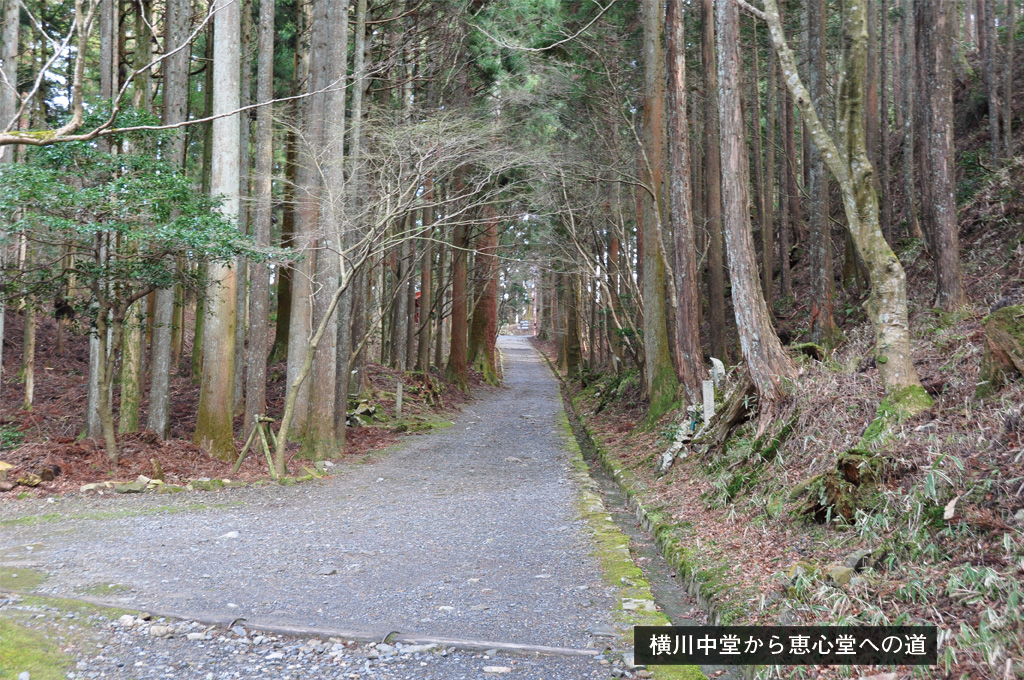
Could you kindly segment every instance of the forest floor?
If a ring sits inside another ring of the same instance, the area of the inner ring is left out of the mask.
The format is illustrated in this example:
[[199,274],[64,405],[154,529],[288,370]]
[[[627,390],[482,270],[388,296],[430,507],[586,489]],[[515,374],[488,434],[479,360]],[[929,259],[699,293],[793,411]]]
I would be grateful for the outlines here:
[[[150,678],[274,677],[279,678],[477,678],[495,675],[542,680],[650,676],[646,670],[628,669],[621,657],[633,624],[665,622],[650,604],[650,588],[628,554],[628,539],[613,527],[569,433],[554,377],[523,338],[502,340],[506,377],[503,387],[480,389],[451,426],[357,461],[339,462],[331,476],[302,485],[235,488],[201,494],[67,495],[25,499],[0,505],[0,580],[5,589],[20,586],[21,594],[2,602],[0,624],[18,624],[19,635],[46,635],[72,668],[67,677]],[[83,598],[160,617],[171,611],[183,620],[120,619],[117,611],[88,611]],[[508,655],[500,643],[561,647],[554,655]],[[311,627],[299,638],[259,632],[260,626]],[[676,668],[663,678],[702,678],[696,669]],[[398,631],[388,645],[366,645]],[[435,645],[410,651],[396,643]],[[330,639],[361,640],[362,646]]]
[[[32,409],[23,408],[24,388],[20,375],[23,315],[7,310],[3,378],[0,393],[0,461],[14,465],[7,478],[13,480],[47,466],[58,466],[59,474],[35,487],[20,486],[0,496],[0,503],[20,497],[37,497],[73,491],[88,483],[133,481],[140,475],[155,477],[154,460],[158,463],[166,484],[183,486],[196,479],[229,479],[235,482],[269,481],[269,471],[261,450],[250,451],[237,474],[233,470],[234,461],[214,460],[192,442],[200,388],[190,377],[187,365],[172,373],[170,439],[162,441],[150,430],[119,434],[120,460],[116,470],[111,470],[102,439],[83,438],[88,368],[88,342],[84,329],[68,323],[58,331],[56,319],[46,316],[38,318],[35,394]],[[352,460],[395,443],[403,432],[420,432],[445,425],[468,397],[439,374],[431,375],[430,389],[425,389],[420,378],[376,364],[369,364],[366,403],[375,410],[371,420],[362,426],[347,428],[347,443],[343,459]],[[267,413],[278,414],[283,410],[285,362],[268,366]],[[293,472],[313,463],[302,456],[298,442],[288,447],[288,466]],[[401,378],[405,384],[402,418],[396,416],[396,385]],[[139,422],[144,429],[148,405],[148,390],[144,384]],[[242,449],[242,416],[235,417],[236,449]],[[119,413],[120,393],[115,385],[114,412]],[[470,386],[478,388],[483,382],[473,373]],[[190,348],[186,342],[183,356],[188,357]]]

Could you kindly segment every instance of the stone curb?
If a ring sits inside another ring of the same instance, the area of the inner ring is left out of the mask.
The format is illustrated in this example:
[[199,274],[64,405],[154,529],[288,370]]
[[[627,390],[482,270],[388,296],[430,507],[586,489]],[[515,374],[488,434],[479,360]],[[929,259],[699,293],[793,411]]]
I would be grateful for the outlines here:
[[[560,383],[562,400],[566,412],[570,417],[570,425],[581,447],[588,448],[594,452],[603,469],[619,487],[627,500],[628,507],[635,515],[644,530],[654,537],[657,546],[670,567],[678,573],[687,592],[694,597],[706,612],[712,625],[742,624],[745,607],[724,597],[721,592],[734,588],[737,584],[717,584],[701,576],[704,567],[694,562],[682,544],[683,539],[678,536],[676,528],[663,521],[659,512],[647,508],[643,502],[644,486],[630,471],[616,466],[605,447],[598,443],[577,412],[568,393],[567,384],[545,353],[538,348],[534,347]],[[747,666],[742,671],[744,678],[753,678],[758,668]]]

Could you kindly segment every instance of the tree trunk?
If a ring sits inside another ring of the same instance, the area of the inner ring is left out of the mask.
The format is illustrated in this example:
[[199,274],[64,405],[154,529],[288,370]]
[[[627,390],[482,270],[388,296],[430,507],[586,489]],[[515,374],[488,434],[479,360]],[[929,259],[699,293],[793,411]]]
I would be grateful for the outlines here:
[[[394,321],[391,331],[391,366],[404,373],[408,365],[407,346],[406,339],[410,317],[408,289],[411,283],[410,268],[411,264],[410,235],[414,212],[410,211],[394,226],[397,232],[396,237],[400,242],[396,259],[395,278]],[[472,361],[473,335],[471,326],[470,359]]]
[[998,89],[998,79],[996,67],[998,36],[996,29],[996,5],[995,0],[985,0],[986,26],[986,49],[984,55],[984,69],[989,108],[989,128],[991,163],[995,166],[999,167],[1002,148],[1000,130],[1000,109]]
[[891,141],[889,81],[890,70],[889,63],[889,0],[880,0],[882,9],[881,34],[882,55],[880,65],[881,103],[881,118],[880,122],[881,144],[881,162],[880,175],[878,184],[880,188],[880,201],[882,209],[881,221],[883,234],[891,246],[893,241],[891,191]]
[[762,254],[762,275],[766,280],[762,287],[767,307],[772,311],[774,296],[774,262],[776,179],[775,149],[777,144],[778,85],[777,80],[778,69],[775,51],[769,45],[769,53],[767,83],[767,108],[766,151],[764,155],[765,171],[765,215],[762,238],[763,247]]
[[796,158],[795,135],[795,124],[792,98],[788,91],[783,93],[782,102],[782,121],[783,143],[780,149],[780,204],[783,204],[779,226],[779,247],[780,289],[781,297],[793,299],[791,256],[797,215],[794,211],[794,204],[799,201],[794,195],[797,190],[795,166]]
[[[289,128],[285,134],[285,184],[283,190],[283,200],[280,239],[280,246],[286,249],[294,247],[296,204],[295,186],[297,179],[297,143],[295,130]],[[267,362],[273,364],[286,358],[290,333],[293,267],[286,264],[282,264],[277,267],[277,300],[274,342]]]
[[427,178],[424,183],[424,200],[426,204],[422,210],[422,219],[424,234],[421,244],[420,266],[421,270],[417,357],[416,370],[422,372],[429,380],[431,340],[434,304],[433,275],[433,231],[432,227],[434,210],[432,204],[434,197],[431,178]]
[[[250,266],[249,338],[246,350],[246,364],[245,417],[242,435],[246,440],[259,415],[266,415],[266,378],[268,353],[270,272],[267,264],[256,262]],[[259,108],[256,113],[255,163],[253,188],[252,237],[257,247],[270,246],[272,211],[273,134],[273,106],[267,105]],[[273,100],[275,2],[261,2],[259,8],[257,50],[257,101],[263,103]]]
[[795,377],[795,369],[782,347],[774,330],[759,286],[758,273],[751,233],[749,206],[749,167],[740,102],[740,43],[738,6],[732,2],[719,2],[715,13],[716,51],[718,63],[718,106],[721,136],[720,156],[723,175],[732,179],[723,183],[722,196],[726,243],[728,251],[734,311],[744,359],[763,405],[781,399],[785,381]]
[[1013,111],[1014,50],[1016,39],[1016,6],[1017,0],[1006,0],[1006,28],[1007,42],[1004,57],[1003,109],[1002,122],[1002,128],[1004,151],[1004,156],[1009,159],[1013,157],[1012,129]]
[[[207,296],[209,303],[204,329],[203,366],[200,382],[200,396],[194,441],[216,458],[230,460],[235,454],[232,425],[234,380],[236,304],[236,272],[232,266],[222,263],[211,263],[208,268]],[[213,121],[213,144],[211,164],[211,195],[224,197],[220,211],[228,219],[234,221],[238,215],[239,163],[239,114],[223,115],[238,109],[240,84],[240,9],[238,3],[227,0],[218,0],[214,20],[216,36],[213,65],[214,76],[213,101],[213,114],[223,116]]]
[[[197,292],[190,376],[194,384],[199,382],[203,360],[204,332],[205,322],[209,308],[209,302],[205,288]],[[216,22],[210,22],[207,30],[205,56],[207,63],[204,86],[206,93],[204,115],[211,116],[214,109],[213,95],[214,85],[214,70],[211,66],[214,58],[214,50]],[[212,185],[213,144],[213,121],[204,124],[203,160],[201,185],[204,192],[209,193]],[[201,261],[198,266],[200,281],[207,282],[209,278],[206,261]]]
[[865,307],[875,329],[876,362],[887,393],[886,414],[898,417],[914,414],[930,406],[931,400],[922,388],[912,362],[905,275],[901,265],[883,237],[878,221],[878,203],[871,180],[872,169],[867,159],[863,125],[863,77],[866,59],[866,13],[863,3],[852,3],[844,17],[845,48],[844,61],[846,71],[839,97],[839,126],[841,144],[837,145],[827,133],[797,72],[796,60],[785,39],[775,0],[764,0],[765,12],[786,82],[802,112],[814,142],[822,152],[827,166],[840,184],[850,234],[868,269],[871,291]]
[[134,432],[138,430],[140,401],[142,392],[142,353],[144,349],[142,329],[144,318],[141,301],[137,301],[130,307],[123,329],[124,338],[121,354],[120,389],[120,399],[118,431],[122,433]]
[[915,82],[917,76],[915,66],[915,35],[913,9],[913,0],[903,0],[902,11],[903,44],[902,51],[901,77],[903,94],[903,136],[902,175],[904,195],[904,216],[908,236],[915,238],[923,237],[918,217],[917,204],[917,193],[914,172],[914,161],[916,113],[916,93]]
[[[665,265],[662,256],[662,189],[665,92],[665,65],[662,44],[665,21],[660,0],[642,0],[644,84],[643,123],[644,182],[648,191],[643,196],[643,247],[641,254],[644,270],[642,278],[645,379],[650,404],[648,414],[649,421],[654,422],[673,407],[678,387],[678,382],[670,353],[667,325]],[[574,309],[569,312],[571,316],[578,312]],[[573,293],[577,289],[573,281]]]
[[489,384],[496,385],[500,382],[495,344],[497,333],[498,295],[498,263],[497,259],[498,237],[498,215],[491,214],[487,219],[484,233],[478,242],[476,264],[477,279],[481,294],[474,316],[474,321],[479,317],[479,332],[476,340],[477,348],[475,366]]
[[[339,362],[338,323],[351,324],[351,295],[345,295],[332,310],[333,293],[339,288],[343,274],[348,278],[351,274],[349,263],[342,261],[345,233],[344,198],[346,189],[344,175],[345,119],[345,88],[338,87],[347,78],[348,32],[348,4],[325,0],[315,0],[310,65],[312,91],[330,90],[311,97],[310,117],[307,121],[307,136],[313,153],[321,160],[319,170],[323,180],[319,209],[320,215],[317,233],[316,284],[318,291],[313,300],[313,316],[317,327],[324,324],[333,331],[325,333],[313,357],[311,389],[315,397],[310,402],[307,443],[308,451],[315,460],[334,457],[340,449],[336,436],[337,371]],[[343,352],[346,366],[350,347]],[[337,320],[330,316],[338,312]]]
[[[170,374],[173,361],[174,318],[176,289],[172,286],[156,290],[151,351],[151,370],[147,426],[163,440],[169,436],[170,390]],[[187,46],[163,60],[162,122],[167,126],[185,121],[188,90],[188,74],[190,50]],[[187,43],[189,31],[190,3],[186,0],[168,0],[165,18],[165,49],[172,50]],[[167,141],[166,160],[177,168],[184,168],[185,150],[184,135],[174,135]]]
[[433,364],[440,369],[444,355],[445,325],[444,321],[447,315],[445,311],[445,302],[449,295],[445,277],[446,266],[445,265],[447,249],[443,239],[439,239],[437,246],[437,283],[435,295],[436,301],[436,327],[434,333]]
[[[812,143],[810,153],[810,179],[809,188],[810,238],[811,332],[813,341],[831,348],[839,339],[840,332],[834,322],[834,279],[832,255],[828,179],[820,150]],[[810,95],[817,110],[825,110],[827,105],[825,35],[826,15],[825,0],[810,0],[807,6],[808,27],[809,77]]]
[[927,96],[923,101],[929,110],[925,160],[928,167],[927,184],[929,188],[929,200],[926,205],[929,213],[927,234],[933,259],[936,282],[935,306],[951,312],[966,303],[959,257],[958,220],[955,198],[955,167],[954,158],[952,70],[951,56],[953,32],[951,0],[940,0],[916,4],[921,60],[925,70],[920,74]]
[[[19,49],[20,6],[18,0],[6,0],[3,5],[2,24],[0,28],[0,59],[2,63],[3,75],[7,83],[15,84],[17,80],[17,66]],[[18,94],[14,87],[2,86],[0,90],[0,131],[6,131],[17,126],[17,110],[19,102]],[[3,354],[5,301],[0,297],[0,386],[3,381]],[[0,146],[0,163],[14,162],[16,145]],[[6,264],[6,249],[0,249],[0,269]]]
[[677,307],[675,311],[675,332],[678,351],[677,362],[678,380],[686,387],[691,403],[697,403],[703,374],[703,364],[699,333],[699,317],[698,313],[700,294],[696,263],[695,229],[691,204],[691,172],[686,93],[684,18],[679,0],[667,0],[667,46],[669,129],[669,166],[670,228],[674,238],[674,271],[677,296]]
[[[243,415],[245,411],[244,397],[245,349],[247,301],[248,260],[243,256],[237,256],[235,260],[236,290],[235,310],[237,315],[234,340],[235,346],[235,357],[233,377],[233,415]],[[250,116],[248,112],[238,117],[239,128],[239,200],[238,229],[241,234],[249,234],[251,144]],[[241,13],[240,53],[245,58],[241,65],[239,106],[246,107],[251,104],[251,75],[252,69],[251,36],[253,28],[252,2],[242,2]]]
[[714,0],[702,0],[702,39],[701,43],[705,88],[705,157],[706,219],[708,234],[708,280],[710,343],[712,356],[728,364],[729,354],[726,336],[724,253],[722,237],[722,182],[720,156],[716,151],[720,146],[720,138],[717,97],[713,94],[718,90],[715,53]]
[[467,268],[466,261],[468,244],[467,229],[464,224],[455,225],[452,249],[452,306],[450,323],[451,329],[451,340],[446,374],[449,381],[454,382],[462,390],[468,392],[468,365],[467,358],[468,346],[467,303]]
[[21,374],[24,386],[24,396],[22,408],[26,410],[31,410],[34,402],[35,364],[36,346],[36,333],[37,327],[35,303],[35,296],[30,295],[25,298],[23,348]]
[[[312,317],[313,277],[315,270],[315,250],[309,256],[292,265],[291,300],[286,373],[286,385],[295,384],[302,368],[312,332]],[[309,248],[314,237],[318,218],[318,204],[315,189],[318,180],[314,157],[307,147],[297,140],[295,183],[295,228],[294,247],[301,252]],[[298,34],[306,38],[298,40],[296,73],[300,82],[307,82],[306,89],[310,90],[308,83],[311,72],[308,39],[311,22],[311,0],[299,0],[297,7],[298,21],[305,29]],[[297,394],[291,430],[301,435],[305,430],[309,413],[310,383],[302,380]],[[296,107],[296,126],[300,131],[308,128],[307,120],[316,114],[311,111],[312,101],[303,98]]]

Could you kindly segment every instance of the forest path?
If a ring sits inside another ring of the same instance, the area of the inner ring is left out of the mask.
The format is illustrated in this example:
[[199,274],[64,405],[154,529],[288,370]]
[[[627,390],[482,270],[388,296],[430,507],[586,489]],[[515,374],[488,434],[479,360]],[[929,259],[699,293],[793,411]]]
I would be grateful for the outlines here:
[[[525,338],[501,338],[506,382],[469,403],[450,428],[410,440],[370,464],[345,465],[327,481],[288,488],[278,486],[166,497],[63,499],[47,508],[73,518],[28,526],[8,524],[0,533],[0,562],[21,556],[50,574],[38,592],[64,597],[105,592],[107,597],[135,609],[169,610],[187,617],[245,617],[250,624],[268,623],[581,648],[600,643],[590,633],[608,629],[616,603],[615,590],[602,582],[591,531],[578,515],[579,490],[572,477],[572,456],[559,426],[562,410],[556,381]],[[111,515],[103,519],[74,519],[77,502]],[[177,505],[158,514],[142,514],[146,505]],[[194,508],[196,501],[229,506]]]

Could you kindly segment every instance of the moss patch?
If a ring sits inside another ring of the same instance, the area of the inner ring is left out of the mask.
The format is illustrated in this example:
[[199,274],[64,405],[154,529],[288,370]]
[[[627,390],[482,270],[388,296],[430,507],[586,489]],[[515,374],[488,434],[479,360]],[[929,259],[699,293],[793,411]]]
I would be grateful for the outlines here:
[[[573,474],[580,490],[577,506],[578,512],[593,533],[595,548],[594,553],[600,562],[603,581],[616,590],[617,608],[614,616],[616,625],[623,632],[621,641],[631,646],[633,642],[632,633],[633,626],[656,626],[671,625],[668,617],[656,609],[650,587],[641,570],[633,560],[629,550],[629,538],[611,521],[574,436],[565,412],[561,411],[557,417],[557,423],[571,456]],[[653,677],[663,680],[705,680],[705,676],[697,666],[660,666],[651,668]]]
[[6,615],[0,615],[0,678],[15,678],[24,671],[28,671],[33,680],[62,680],[67,677],[66,672],[72,665],[72,659],[61,652],[59,644],[45,636],[17,624]]
[[99,597],[104,597],[113,595],[124,592],[130,591],[132,587],[122,584],[101,583],[88,586],[80,591],[84,594]]
[[239,506],[240,502],[211,504],[193,503],[181,506],[158,506],[149,508],[114,511],[104,511],[74,514],[51,513],[0,520],[0,526],[26,526],[72,520],[103,520],[124,518],[157,514],[173,514],[213,509],[222,509]]
[[37,570],[25,567],[0,566],[0,588],[22,592],[27,592],[33,590],[41,584],[48,576],[44,573]]
[[881,441],[892,427],[902,422],[906,419],[926,410],[932,406],[933,400],[921,385],[912,385],[897,390],[889,394],[880,402],[874,419],[865,431],[861,441],[861,447]]

